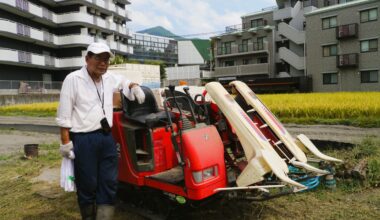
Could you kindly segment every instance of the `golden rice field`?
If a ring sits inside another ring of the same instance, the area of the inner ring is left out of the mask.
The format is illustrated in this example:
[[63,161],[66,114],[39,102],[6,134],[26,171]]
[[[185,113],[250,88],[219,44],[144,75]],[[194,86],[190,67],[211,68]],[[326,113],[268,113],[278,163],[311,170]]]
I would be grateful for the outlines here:
[[380,92],[344,92],[340,93],[320,93],[298,94],[285,94],[263,95],[258,95],[261,99],[275,115],[279,117],[283,122],[314,123],[345,124],[358,125],[368,127],[380,127]]
[[[338,124],[343,124],[367,127],[380,127],[380,92],[343,92],[341,93],[319,93],[297,94],[281,94],[259,95],[260,98],[277,117],[282,121],[286,123],[294,123],[313,124],[317,123]],[[0,115],[14,115],[37,116],[41,117],[48,116],[55,116],[58,103],[40,103],[0,107]]]
[[55,116],[56,114],[57,109],[58,105],[58,102],[54,102],[50,103],[42,103],[24,104],[5,106],[0,106],[0,115],[11,116],[35,116],[40,117]]

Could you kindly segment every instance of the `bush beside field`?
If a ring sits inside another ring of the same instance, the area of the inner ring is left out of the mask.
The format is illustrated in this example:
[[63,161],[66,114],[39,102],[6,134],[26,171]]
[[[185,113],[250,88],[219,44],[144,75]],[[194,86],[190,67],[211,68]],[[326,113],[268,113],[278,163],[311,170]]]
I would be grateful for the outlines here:
[[[276,116],[284,123],[313,124],[337,124],[350,125],[364,127],[380,127],[380,92],[345,92],[341,93],[321,93],[299,94],[285,94],[263,95],[258,96]],[[52,103],[40,103],[0,107],[0,115],[13,116],[33,116],[40,117],[55,116],[58,102]]]

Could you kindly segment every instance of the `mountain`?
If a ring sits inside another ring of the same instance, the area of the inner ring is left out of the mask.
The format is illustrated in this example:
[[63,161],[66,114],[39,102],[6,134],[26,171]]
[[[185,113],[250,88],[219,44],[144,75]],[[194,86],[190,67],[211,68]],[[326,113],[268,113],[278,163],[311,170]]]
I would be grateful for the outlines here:
[[177,40],[185,39],[185,38],[178,36],[161,26],[157,26],[155,27],[139,31],[136,33],[143,33],[156,36],[166,37],[173,38]]

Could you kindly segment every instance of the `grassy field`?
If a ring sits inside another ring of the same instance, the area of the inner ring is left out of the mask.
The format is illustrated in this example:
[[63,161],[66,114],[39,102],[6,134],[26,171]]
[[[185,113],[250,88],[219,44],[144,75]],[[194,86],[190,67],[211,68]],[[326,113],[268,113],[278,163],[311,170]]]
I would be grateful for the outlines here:
[[[369,161],[368,179],[362,182],[349,179],[338,179],[336,190],[327,189],[323,185],[313,191],[286,196],[268,201],[251,203],[242,201],[223,203],[218,202],[187,213],[180,213],[181,219],[377,219],[380,215],[380,154],[379,141],[367,140],[352,149],[327,150],[329,154],[344,159],[347,167],[353,165],[363,158]],[[74,193],[65,193],[58,187],[58,183],[50,184],[39,182],[33,182],[32,179],[39,175],[43,170],[59,167],[61,159],[58,153],[58,144],[41,145],[39,158],[31,160],[21,159],[22,153],[0,156],[0,219],[81,219],[76,203],[76,197]],[[115,219],[143,219],[137,215],[118,208]],[[45,197],[46,193],[54,197]]]
[[[263,95],[259,95],[260,98],[277,117],[284,123],[311,124],[335,124],[350,125],[362,127],[380,127],[380,92],[345,92],[343,93],[320,93],[298,94],[285,94]],[[0,115],[17,116],[34,116],[38,117],[51,116],[55,116],[58,103],[36,103],[34,104],[7,106],[0,107]]]

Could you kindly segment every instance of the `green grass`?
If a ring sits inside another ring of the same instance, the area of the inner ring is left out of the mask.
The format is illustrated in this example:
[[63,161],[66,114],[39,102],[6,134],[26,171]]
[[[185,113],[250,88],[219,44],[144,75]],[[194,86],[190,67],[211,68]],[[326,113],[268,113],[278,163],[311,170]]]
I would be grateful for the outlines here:
[[[377,219],[380,214],[380,190],[379,186],[380,168],[380,141],[372,139],[366,139],[360,144],[350,149],[336,149],[332,147],[323,151],[328,154],[345,160],[345,166],[353,166],[362,159],[369,159],[368,179],[364,181],[345,179],[337,179],[337,188],[333,190],[326,188],[322,185],[315,190],[307,192],[290,195],[264,202],[250,203],[246,201],[230,202],[226,205],[219,203],[212,207],[206,207],[194,210],[190,215],[197,219],[213,219],[219,212],[226,212],[225,218],[236,219],[238,215],[243,219]],[[0,219],[80,219],[75,193],[63,193],[58,185],[45,185],[41,183],[32,183],[31,179],[37,176],[46,168],[56,168],[60,166],[61,158],[58,152],[58,143],[45,145],[39,145],[40,156],[36,159],[28,160],[23,159],[21,153],[5,156],[0,156]],[[115,219],[142,219],[135,215],[117,208]],[[57,198],[49,199],[41,196],[38,192],[47,187],[51,191],[63,194]],[[338,166],[337,170],[344,168]]]

